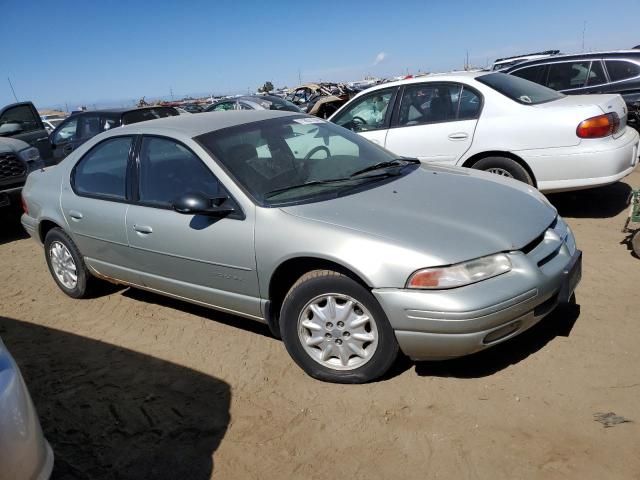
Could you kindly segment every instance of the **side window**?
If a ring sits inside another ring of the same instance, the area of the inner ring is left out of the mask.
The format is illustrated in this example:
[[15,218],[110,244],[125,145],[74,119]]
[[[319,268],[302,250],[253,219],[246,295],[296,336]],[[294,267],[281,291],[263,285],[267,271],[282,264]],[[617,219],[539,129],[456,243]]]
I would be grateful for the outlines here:
[[235,102],[223,102],[218,104],[211,110],[214,111],[222,111],[233,110],[235,107]]
[[385,127],[385,120],[391,99],[392,99],[394,90],[389,89],[374,92],[362,97],[346,110],[341,113],[334,121],[337,124],[344,127],[358,132],[379,129]]
[[589,86],[593,86],[600,85],[607,83],[604,73],[602,65],[600,61],[596,60],[591,62],[591,66],[586,84]]
[[542,84],[544,83],[544,79],[543,75],[545,70],[546,65],[537,65],[517,70],[512,73],[512,74],[521,78],[537,83]]
[[605,60],[606,66],[611,81],[619,81],[635,77],[640,75],[640,65],[630,62],[622,60]]
[[21,133],[28,132],[40,129],[40,125],[31,108],[27,105],[20,105],[6,110],[0,118],[0,126],[7,124],[18,124],[22,129]]
[[460,97],[457,120],[466,120],[475,119],[479,117],[482,104],[482,101],[479,95],[469,88],[463,87]]
[[172,140],[155,137],[144,137],[142,143],[140,151],[140,164],[139,197],[141,202],[161,206],[170,206],[175,199],[188,192],[200,192],[208,196],[213,197],[221,194],[223,190],[216,178],[203,161],[184,146]]
[[100,125],[101,131],[106,131],[119,126],[119,119],[114,117],[102,117],[100,121]]
[[55,144],[63,144],[67,142],[73,141],[77,139],[77,135],[78,117],[74,117],[64,122],[54,135],[53,142]]
[[73,179],[74,190],[79,194],[104,196],[110,198],[124,200],[126,196],[126,173],[129,154],[132,144],[132,137],[117,137],[105,141],[99,144],[87,153],[74,168]]
[[239,102],[239,109],[242,110],[253,110],[253,106],[252,108],[249,104],[243,102]]
[[564,90],[585,87],[590,66],[590,61],[584,61],[582,62],[569,62],[550,64],[549,69],[546,86],[555,90]]
[[[459,85],[448,85],[431,83],[429,84],[417,84],[406,86],[402,97],[398,122],[399,126],[409,126],[422,124],[448,121],[456,119],[461,86]],[[472,99],[468,97],[469,103]]]
[[78,131],[78,137],[83,140],[89,139],[96,135],[102,131],[100,123],[100,118],[96,115],[84,115],[78,119],[79,126]]

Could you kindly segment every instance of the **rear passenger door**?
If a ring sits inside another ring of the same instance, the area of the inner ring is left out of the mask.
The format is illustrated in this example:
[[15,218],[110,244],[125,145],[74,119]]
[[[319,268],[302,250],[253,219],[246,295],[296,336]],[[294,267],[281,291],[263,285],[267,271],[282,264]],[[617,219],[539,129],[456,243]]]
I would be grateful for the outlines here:
[[402,156],[415,157],[422,161],[455,164],[471,146],[475,129],[482,107],[482,98],[479,92],[465,85],[453,82],[441,83],[430,82],[405,85],[401,94],[399,105],[394,114],[390,128],[386,136],[385,148]]
[[61,198],[62,210],[74,240],[89,266],[106,276],[134,283],[139,283],[135,273],[129,268],[127,235],[125,228],[125,219],[128,206],[127,177],[129,170],[129,160],[133,145],[133,136],[121,136],[107,139],[99,143],[86,153],[76,164],[72,170],[68,183],[63,184]]
[[222,218],[177,213],[171,205],[180,196],[190,192],[200,192],[211,198],[229,194],[209,168],[193,151],[174,139],[155,136],[143,136],[137,156],[138,175],[136,201],[128,208],[126,227],[130,245],[130,266],[139,271],[143,286],[248,316],[261,317],[254,248],[253,211],[242,212],[234,200],[230,200],[237,212]]

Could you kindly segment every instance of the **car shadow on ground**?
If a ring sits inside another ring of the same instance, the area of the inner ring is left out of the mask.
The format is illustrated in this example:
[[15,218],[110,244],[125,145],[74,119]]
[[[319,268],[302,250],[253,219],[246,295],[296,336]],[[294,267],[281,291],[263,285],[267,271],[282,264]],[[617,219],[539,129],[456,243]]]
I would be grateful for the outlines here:
[[54,479],[143,479],[209,479],[213,471],[213,454],[221,443],[230,421],[231,387],[223,381],[190,369],[113,345],[13,319],[0,316],[0,336],[20,367],[39,415],[44,432],[55,453]]
[[[469,356],[451,360],[427,362],[415,362],[401,354],[389,370],[376,382],[383,382],[401,375],[415,366],[416,373],[420,376],[432,376],[466,378],[475,378],[488,376],[519,362],[541,349],[548,343],[558,336],[568,337],[580,313],[580,305],[573,303],[564,307],[559,307],[537,324],[525,332],[496,346]],[[259,322],[196,305],[139,289],[130,288],[121,293],[125,296],[143,302],[152,303],[184,312],[274,339],[267,326]]]
[[559,307],[538,323],[525,332],[502,343],[472,355],[455,359],[435,362],[417,362],[415,370],[418,375],[423,376],[452,377],[459,378],[479,378],[489,376],[521,361],[540,350],[551,341],[558,336],[568,337],[580,313],[580,305],[572,303],[563,307]]
[[29,238],[29,236],[21,225],[20,219],[22,211],[13,205],[6,207],[0,207],[0,244],[9,243],[17,240]]
[[618,182],[611,185],[591,189],[551,194],[546,195],[548,199],[557,209],[559,214],[564,217],[571,218],[609,218],[614,217],[623,211],[627,209],[630,194],[632,189],[629,185],[623,182]]
[[194,304],[144,290],[133,288],[129,288],[123,292],[123,296],[143,302],[151,303],[184,312],[201,317],[236,328],[244,330],[270,338],[274,338],[267,325],[258,321],[226,313],[206,307]]

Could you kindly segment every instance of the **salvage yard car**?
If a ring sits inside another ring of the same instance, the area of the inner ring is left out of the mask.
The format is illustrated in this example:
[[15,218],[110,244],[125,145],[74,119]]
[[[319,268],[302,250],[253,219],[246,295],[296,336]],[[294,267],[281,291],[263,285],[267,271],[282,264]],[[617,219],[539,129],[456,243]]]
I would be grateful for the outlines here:
[[613,93],[620,94],[625,101],[628,112],[629,125],[640,130],[640,53],[639,49],[605,52],[595,52],[567,55],[558,55],[553,57],[533,59],[519,63],[503,71],[513,75],[532,81],[569,95],[576,95]]
[[24,479],[45,480],[50,477],[54,462],[54,454],[42,431],[38,417],[27,388],[19,369],[16,363],[0,338],[0,479]]
[[180,115],[174,107],[156,106],[136,108],[119,108],[81,112],[72,115],[56,127],[50,136],[51,147],[53,151],[53,155],[57,163],[76,148],[99,133],[124,125],[166,117]]
[[419,164],[419,160],[397,157],[349,130],[309,115],[269,111],[238,111],[181,116],[127,126],[94,137],[55,167],[30,174],[24,192],[23,227],[41,244],[53,279],[64,293],[75,298],[86,297],[96,278],[134,286],[267,323],[276,337],[281,335],[289,354],[309,375],[327,381],[353,383],[369,381],[383,374],[393,363],[399,349],[414,359],[444,359],[470,354],[504,341],[528,329],[561,303],[568,302],[581,277],[581,253],[568,226],[538,190],[511,179],[473,170]]
[[620,95],[567,96],[527,80],[502,73],[463,72],[431,75],[373,87],[355,97],[331,117],[330,121],[359,133],[368,139],[400,155],[416,157],[423,161],[474,168],[516,179],[536,187],[543,192],[574,190],[611,184],[630,174],[637,165],[639,136],[635,130],[626,126],[627,109]]
[[243,96],[232,98],[223,99],[212,104],[206,108],[205,112],[236,110],[275,110],[297,112],[302,112],[296,105],[288,101],[278,97],[270,95],[256,95],[254,96]]
[[20,199],[19,194],[24,184],[29,173],[45,166],[38,149],[21,140],[10,138],[4,138],[0,137],[0,208],[8,206],[12,204],[19,204]]

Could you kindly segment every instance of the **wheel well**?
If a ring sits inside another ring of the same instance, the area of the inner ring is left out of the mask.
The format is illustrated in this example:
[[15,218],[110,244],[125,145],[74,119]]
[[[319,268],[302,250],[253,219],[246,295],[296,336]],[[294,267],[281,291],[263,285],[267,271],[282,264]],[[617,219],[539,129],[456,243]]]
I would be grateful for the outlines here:
[[54,228],[59,227],[59,225],[52,221],[48,220],[42,220],[44,221],[40,222],[39,229],[39,237],[42,243],[44,243],[44,240],[47,234],[50,230]]
[[297,257],[286,261],[278,266],[271,277],[269,284],[269,305],[266,314],[266,319],[271,331],[276,337],[280,338],[279,325],[279,316],[283,301],[286,295],[295,282],[303,275],[308,272],[314,270],[332,270],[344,274],[368,289],[371,287],[353,272],[340,264],[327,260],[314,257]]
[[467,159],[462,165],[462,167],[472,168],[475,163],[484,158],[491,157],[505,157],[513,160],[522,166],[527,171],[531,178],[534,184],[533,186],[537,188],[537,182],[535,176],[533,172],[527,163],[522,159],[516,155],[510,152],[502,151],[489,151],[476,154]]

